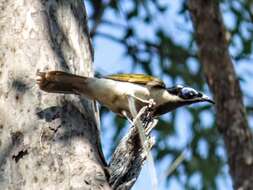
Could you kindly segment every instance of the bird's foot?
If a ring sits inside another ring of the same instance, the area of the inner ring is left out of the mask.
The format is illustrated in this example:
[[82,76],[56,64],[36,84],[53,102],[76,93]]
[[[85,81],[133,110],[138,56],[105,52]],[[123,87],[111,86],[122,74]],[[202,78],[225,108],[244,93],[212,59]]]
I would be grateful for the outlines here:
[[133,127],[134,125],[134,123],[128,115],[126,111],[122,111],[121,113],[129,122]]
[[151,108],[155,106],[156,105],[156,101],[155,103],[154,99],[149,99],[148,102],[148,108]]

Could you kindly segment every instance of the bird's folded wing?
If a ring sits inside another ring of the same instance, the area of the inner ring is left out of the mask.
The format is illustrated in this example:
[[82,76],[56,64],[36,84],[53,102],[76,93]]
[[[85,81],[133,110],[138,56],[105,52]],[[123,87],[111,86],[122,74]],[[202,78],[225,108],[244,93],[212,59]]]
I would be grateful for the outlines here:
[[115,75],[110,75],[103,77],[105,78],[113,80],[125,82],[129,82],[133,83],[146,85],[158,87],[165,88],[165,85],[163,81],[159,79],[152,76],[141,74],[113,74]]

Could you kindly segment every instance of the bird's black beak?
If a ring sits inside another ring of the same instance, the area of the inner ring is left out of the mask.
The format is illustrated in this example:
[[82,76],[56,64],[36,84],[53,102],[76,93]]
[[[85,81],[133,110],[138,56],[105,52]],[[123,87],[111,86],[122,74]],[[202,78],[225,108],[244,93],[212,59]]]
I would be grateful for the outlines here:
[[202,100],[208,102],[212,104],[216,104],[215,103],[211,98],[204,94],[203,95],[201,98]]

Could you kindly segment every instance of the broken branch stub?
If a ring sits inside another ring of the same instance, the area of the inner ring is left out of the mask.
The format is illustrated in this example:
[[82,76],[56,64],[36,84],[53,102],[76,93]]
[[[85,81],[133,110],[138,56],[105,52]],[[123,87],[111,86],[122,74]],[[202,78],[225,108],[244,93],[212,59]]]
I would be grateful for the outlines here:
[[[112,185],[112,189],[119,190],[127,190],[131,188],[135,182],[138,177],[141,170],[142,166],[155,142],[154,139],[149,136],[151,129],[155,127],[156,122],[152,119],[148,119],[151,113],[150,112],[149,106],[146,106],[137,113],[134,105],[135,105],[133,101],[130,96],[129,101],[129,106],[130,106],[134,120],[133,119],[134,126],[131,127],[129,131],[126,135],[120,142],[113,154],[109,165],[110,177],[109,183]],[[141,121],[140,118],[147,118]]]

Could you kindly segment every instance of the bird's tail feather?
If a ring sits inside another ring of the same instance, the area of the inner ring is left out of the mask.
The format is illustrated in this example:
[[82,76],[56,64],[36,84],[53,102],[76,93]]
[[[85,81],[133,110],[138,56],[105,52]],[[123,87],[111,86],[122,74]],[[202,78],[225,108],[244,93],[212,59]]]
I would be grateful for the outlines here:
[[79,93],[75,90],[79,88],[77,87],[83,84],[84,86],[86,79],[89,77],[85,77],[72,74],[61,71],[52,71],[48,72],[38,72],[37,75],[36,81],[40,88],[41,89],[47,92],[56,93],[74,94],[78,94]]

